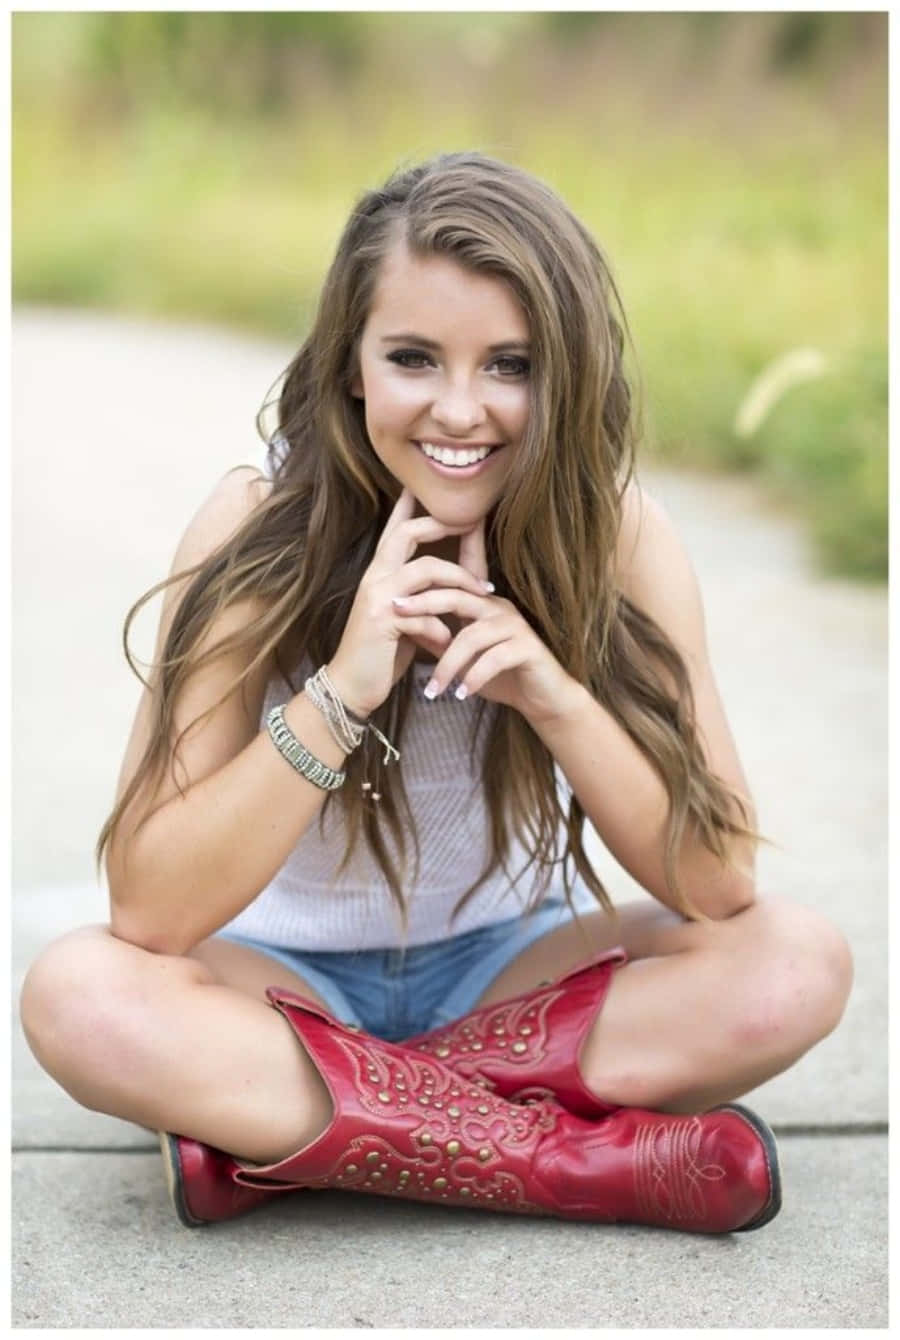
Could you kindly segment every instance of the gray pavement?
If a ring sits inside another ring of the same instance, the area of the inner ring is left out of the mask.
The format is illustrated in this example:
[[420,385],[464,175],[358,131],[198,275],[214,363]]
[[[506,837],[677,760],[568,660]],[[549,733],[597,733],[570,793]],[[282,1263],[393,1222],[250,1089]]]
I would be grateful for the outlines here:
[[[167,1205],[158,1154],[145,1131],[77,1107],[36,1065],[13,1024],[13,1325],[24,1327],[789,1327],[877,1328],[887,1326],[886,844],[887,601],[884,592],[818,577],[800,530],[745,482],[645,470],[644,482],[668,507],[687,541],[702,581],[714,664],[770,846],[760,855],[761,886],[823,910],[846,932],[854,952],[857,981],[841,1027],[786,1074],[760,1087],[746,1100],[777,1128],[786,1190],[783,1212],[761,1232],[715,1240],[649,1230],[501,1218],[329,1193],[304,1193],[238,1221],[196,1232],[181,1229]],[[92,873],[91,846],[109,805],[138,689],[119,652],[122,617],[132,600],[166,572],[179,532],[220,473],[257,451],[252,421],[259,403],[291,353],[287,347],[200,328],[151,325],[80,313],[20,311],[13,320],[13,819],[13,987],[41,947],[69,927],[105,918],[105,898]],[[618,902],[641,894],[596,843],[591,849]],[[153,617],[139,624],[138,647],[150,651]],[[53,721],[53,768],[42,743]]]

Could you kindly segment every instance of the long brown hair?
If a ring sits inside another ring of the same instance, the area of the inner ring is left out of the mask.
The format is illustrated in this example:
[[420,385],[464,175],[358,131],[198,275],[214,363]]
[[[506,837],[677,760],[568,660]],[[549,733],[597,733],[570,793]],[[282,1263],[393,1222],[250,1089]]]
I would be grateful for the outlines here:
[[[351,394],[358,349],[382,258],[401,239],[415,254],[444,256],[508,283],[527,315],[533,347],[529,422],[502,495],[486,521],[487,556],[498,595],[511,599],[562,665],[617,719],[659,775],[669,799],[664,871],[680,908],[694,912],[678,881],[676,857],[687,826],[726,864],[732,835],[749,835],[747,807],[740,797],[709,771],[696,729],[690,682],[684,660],[660,628],[616,589],[614,564],[624,491],[632,474],[635,427],[631,392],[623,369],[626,322],[609,266],[591,235],[548,187],[519,169],[476,153],[453,153],[400,172],[359,201],[346,226],[326,279],[311,332],[286,372],[275,406],[273,488],[227,543],[197,566],[175,614],[154,679],[152,741],[98,838],[98,859],[140,789],[155,786],[178,759],[172,724],[177,695],[200,664],[239,645],[250,648],[253,659],[228,693],[269,656],[290,684],[304,655],[316,666],[327,662],[337,649],[356,592],[400,489],[367,440],[361,404]],[[499,865],[507,872],[513,830],[540,871],[536,900],[546,889],[555,865],[561,865],[566,898],[571,898],[570,860],[604,909],[613,907],[583,848],[584,808],[573,794],[564,810],[551,753],[519,714],[503,707],[493,714],[481,766],[493,851],[478,881],[462,894],[457,911]],[[404,879],[385,843],[385,825],[406,865],[403,808],[419,861],[419,846],[400,764],[384,771],[377,809],[361,792],[363,757],[356,752],[345,763],[349,781],[324,802],[341,804],[348,829],[342,869],[363,830],[405,920]],[[239,633],[201,654],[197,648],[220,611],[250,595],[261,612]],[[411,668],[372,718],[393,742],[400,743],[411,696]],[[138,601],[125,622],[126,655],[131,619],[162,583]],[[487,703],[481,699],[475,721],[473,748]]]

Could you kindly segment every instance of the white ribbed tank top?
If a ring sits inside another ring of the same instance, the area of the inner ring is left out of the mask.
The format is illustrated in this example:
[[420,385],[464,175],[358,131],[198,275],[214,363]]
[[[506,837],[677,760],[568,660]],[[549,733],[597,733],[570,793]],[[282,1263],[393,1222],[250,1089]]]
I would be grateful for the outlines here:
[[[399,746],[402,758],[388,766],[400,767],[418,833],[421,865],[413,887],[414,845],[409,835],[403,890],[408,912],[407,934],[387,881],[361,831],[351,860],[340,876],[336,873],[346,847],[346,827],[337,797],[312,821],[273,880],[224,930],[282,947],[330,951],[409,946],[428,943],[519,915],[544,886],[547,896],[564,894],[561,867],[554,866],[551,880],[535,863],[522,875],[531,854],[511,835],[508,868],[512,881],[498,867],[450,924],[456,903],[484,869],[490,845],[489,815],[481,786],[481,762],[496,704],[487,705],[473,760],[470,756],[477,697],[458,701],[449,689],[431,703],[421,695],[435,663],[413,662],[414,690]],[[260,720],[263,729],[268,710],[294,696],[291,686],[278,674],[268,685]],[[573,900],[578,908],[595,910],[594,898],[573,872]],[[383,838],[399,869],[399,853],[389,832]],[[301,667],[297,681],[301,683],[316,669],[307,661]],[[564,797],[569,786],[557,768],[558,785]],[[259,457],[251,463],[269,473]]]
[[[414,662],[414,690],[400,743],[401,759],[389,766],[401,768],[420,843],[420,878],[412,885],[415,851],[409,836],[403,891],[408,910],[408,933],[404,936],[399,911],[384,875],[361,831],[355,851],[343,873],[336,874],[346,846],[346,827],[338,798],[333,799],[324,815],[317,814],[273,880],[244,911],[223,928],[274,945],[309,950],[347,950],[425,944],[518,915],[545,884],[548,893],[563,893],[559,866],[554,867],[552,880],[535,864],[522,875],[530,855],[512,835],[508,865],[513,884],[499,867],[466,904],[450,925],[455,905],[484,869],[490,845],[489,815],[481,787],[480,768],[494,705],[489,705],[479,731],[474,761],[469,756],[477,699],[457,700],[447,691],[432,703],[421,696],[434,665]],[[278,675],[268,686],[260,724],[272,706],[292,697],[291,687]],[[399,869],[399,852],[389,832],[384,831],[385,843]],[[576,900],[576,905],[594,906],[589,892]],[[310,664],[302,666],[301,681],[314,671]]]

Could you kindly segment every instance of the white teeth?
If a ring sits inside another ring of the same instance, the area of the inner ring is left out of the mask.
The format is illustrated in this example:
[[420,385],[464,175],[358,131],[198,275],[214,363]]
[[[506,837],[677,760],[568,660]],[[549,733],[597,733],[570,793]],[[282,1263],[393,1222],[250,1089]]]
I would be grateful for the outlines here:
[[446,447],[439,447],[427,442],[422,442],[421,446],[424,453],[431,458],[449,466],[462,467],[484,459],[491,451],[491,447],[456,451]]

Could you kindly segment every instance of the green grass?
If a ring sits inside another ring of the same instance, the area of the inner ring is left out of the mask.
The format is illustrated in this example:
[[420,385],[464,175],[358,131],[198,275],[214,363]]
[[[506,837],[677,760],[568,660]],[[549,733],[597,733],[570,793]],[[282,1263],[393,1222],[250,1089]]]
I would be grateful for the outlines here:
[[[80,99],[64,81],[55,100],[22,55],[14,88],[13,195],[13,284],[15,301],[105,308],[155,316],[209,320],[295,340],[302,335],[347,211],[361,190],[383,178],[394,165],[441,149],[474,146],[520,163],[554,185],[594,231],[613,263],[633,333],[646,405],[648,458],[720,469],[753,470],[805,517],[826,570],[881,581],[887,572],[887,157],[877,99],[833,109],[814,84],[742,89],[748,110],[725,90],[704,107],[703,90],[687,89],[672,122],[650,105],[652,77],[640,89],[621,72],[600,106],[596,80],[576,71],[567,84],[554,67],[525,57],[470,78],[458,96],[423,99],[427,70],[401,83],[386,67],[362,68],[347,82],[323,77],[313,95],[268,118],[154,95],[111,115],[94,87]],[[822,378],[789,389],[750,439],[736,436],[734,416],[755,377],[774,359],[801,345],[821,350],[828,368]]]

